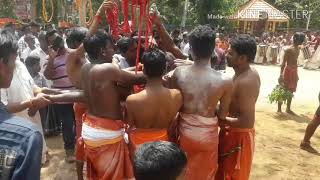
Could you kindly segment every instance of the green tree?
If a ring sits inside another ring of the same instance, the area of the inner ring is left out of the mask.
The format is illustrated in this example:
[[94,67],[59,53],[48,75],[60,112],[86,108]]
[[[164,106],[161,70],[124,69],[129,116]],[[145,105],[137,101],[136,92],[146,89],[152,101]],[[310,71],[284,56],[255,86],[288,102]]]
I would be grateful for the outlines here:
[[16,18],[16,16],[14,12],[14,1],[10,0],[0,0],[0,5],[1,3],[0,10],[0,18],[8,18],[8,17],[12,18]]

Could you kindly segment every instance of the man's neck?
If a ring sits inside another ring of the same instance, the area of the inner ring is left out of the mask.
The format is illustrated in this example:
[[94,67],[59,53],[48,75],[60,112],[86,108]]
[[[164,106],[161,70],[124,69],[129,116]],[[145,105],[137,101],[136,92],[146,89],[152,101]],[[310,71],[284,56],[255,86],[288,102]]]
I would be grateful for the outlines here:
[[160,77],[156,78],[148,78],[147,81],[146,88],[156,88],[163,87],[162,80],[162,78]]
[[201,67],[203,67],[210,66],[210,62],[208,58],[204,58],[206,59],[199,59],[194,61],[194,66]]
[[238,76],[244,72],[245,72],[250,69],[250,65],[248,64],[245,65],[237,67],[233,67],[233,68],[235,72],[235,76]]

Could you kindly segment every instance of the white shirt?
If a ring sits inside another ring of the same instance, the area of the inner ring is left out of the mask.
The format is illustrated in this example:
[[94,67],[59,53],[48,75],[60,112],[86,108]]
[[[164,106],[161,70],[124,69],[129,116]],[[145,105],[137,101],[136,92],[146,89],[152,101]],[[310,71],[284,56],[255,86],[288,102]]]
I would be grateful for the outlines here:
[[184,48],[183,50],[183,54],[186,56],[189,56],[190,52],[189,53],[190,49],[190,45],[191,44],[187,43]]
[[[10,87],[6,89],[1,89],[1,101],[6,105],[9,103],[16,103],[28,100],[34,97],[34,88],[38,88],[37,87],[28,71],[26,67],[20,60],[16,60],[16,67],[14,72],[12,81]],[[28,111],[27,109],[21,112],[17,113],[16,114],[16,115],[27,119],[33,119],[28,115]]]
[[183,41],[180,43],[180,48],[183,52],[185,46],[188,44],[189,43],[187,43]]
[[118,54],[115,54],[113,55],[114,63],[116,63],[120,68],[121,69],[129,68],[130,66],[122,55]]
[[28,46],[27,48],[25,48],[21,54],[21,57],[25,63],[26,58],[29,56],[32,51]]
[[[18,41],[18,51],[21,55],[22,54],[24,50],[28,47],[28,44],[25,42],[24,37],[25,39],[25,35],[21,37]],[[35,37],[35,45],[36,47],[40,47],[40,45],[39,41],[37,37]]]

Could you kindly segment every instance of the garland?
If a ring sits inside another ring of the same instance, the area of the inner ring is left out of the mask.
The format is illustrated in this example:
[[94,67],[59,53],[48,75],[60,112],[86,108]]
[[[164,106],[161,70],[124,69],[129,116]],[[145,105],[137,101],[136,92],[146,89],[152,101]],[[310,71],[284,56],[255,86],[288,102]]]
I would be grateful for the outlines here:
[[93,11],[92,4],[92,0],[88,0],[89,10],[89,16],[90,16],[88,21],[86,21],[86,23],[88,26],[92,23],[93,19]]
[[50,0],[51,9],[51,13],[50,18],[48,18],[48,14],[46,6],[46,0],[42,0],[42,12],[43,20],[47,23],[51,22],[53,18],[54,11],[54,7],[53,2],[54,1]]

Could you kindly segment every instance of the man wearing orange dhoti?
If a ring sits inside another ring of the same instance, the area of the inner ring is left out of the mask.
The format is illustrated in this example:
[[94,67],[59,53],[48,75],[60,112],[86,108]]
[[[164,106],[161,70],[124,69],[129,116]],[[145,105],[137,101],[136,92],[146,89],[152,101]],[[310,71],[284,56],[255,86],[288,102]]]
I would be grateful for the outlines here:
[[221,127],[219,134],[219,168],[216,177],[217,180],[248,180],[249,178],[251,167],[254,150],[254,140],[255,132],[254,128],[255,116],[255,104],[259,95],[260,83],[260,77],[256,70],[250,67],[249,63],[253,63],[256,52],[256,43],[254,39],[247,35],[241,35],[230,40],[231,45],[227,54],[227,59],[228,65],[234,69],[235,73],[233,80],[234,86],[232,98],[229,110],[229,117],[225,119],[219,119]]
[[122,118],[122,114],[120,102],[120,93],[118,90],[118,84],[122,84],[130,86],[136,83],[145,83],[145,77],[142,75],[137,75],[121,70],[111,63],[112,57],[114,53],[113,45],[111,36],[100,31],[95,34],[84,41],[83,46],[89,57],[90,63],[83,65],[81,73],[81,86],[84,90],[70,92],[62,94],[49,96],[48,98],[55,102],[60,101],[68,102],[69,101],[86,103],[88,108],[86,115],[83,117],[82,138],[84,145],[85,159],[88,164],[87,169],[88,180],[120,180],[133,178],[133,173],[131,161],[130,161],[128,148],[124,141],[124,123],[120,121]]
[[[215,46],[215,32],[208,26],[203,26],[199,25],[189,34],[189,41],[191,48],[191,54],[194,60],[194,64],[187,66],[181,66],[175,69],[172,76],[167,78],[171,87],[181,90],[183,98],[183,105],[177,122],[176,134],[170,134],[187,154],[188,161],[186,171],[186,179],[191,180],[199,179],[204,180],[210,180],[214,179],[218,163],[218,119],[215,114],[221,119],[225,119],[227,114],[232,92],[232,80],[225,77],[220,73],[211,68],[210,63],[210,58]],[[216,112],[216,105],[220,101],[220,109]]]
[[167,130],[169,126],[176,116],[182,105],[182,96],[179,90],[165,88],[162,84],[162,76],[164,75],[166,68],[166,61],[165,54],[160,50],[155,49],[143,54],[142,59],[142,63],[144,66],[143,72],[147,77],[147,81],[146,88],[141,92],[129,96],[126,101],[127,115],[126,119],[131,123],[132,127],[129,132],[130,148],[131,153],[133,156],[138,145],[151,141],[158,141],[156,140],[168,141]]

